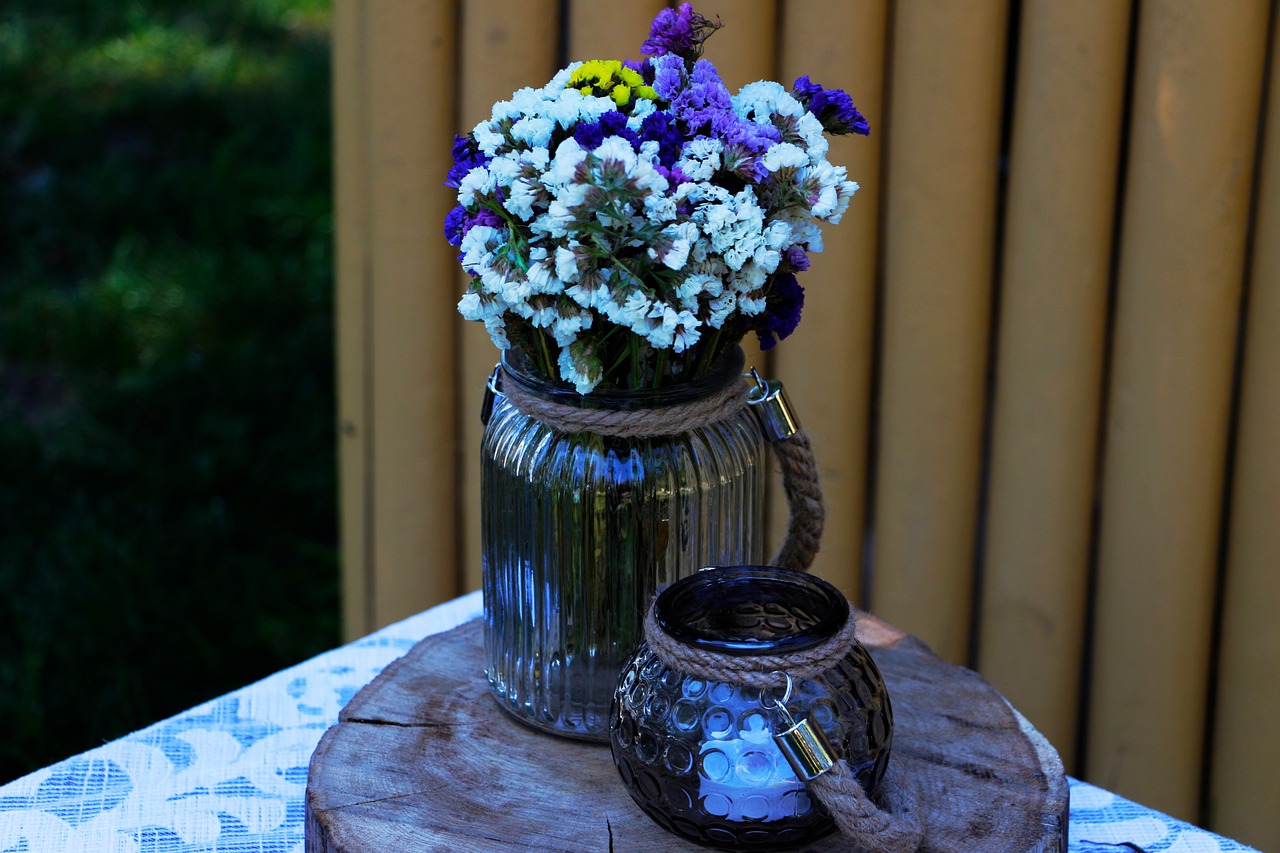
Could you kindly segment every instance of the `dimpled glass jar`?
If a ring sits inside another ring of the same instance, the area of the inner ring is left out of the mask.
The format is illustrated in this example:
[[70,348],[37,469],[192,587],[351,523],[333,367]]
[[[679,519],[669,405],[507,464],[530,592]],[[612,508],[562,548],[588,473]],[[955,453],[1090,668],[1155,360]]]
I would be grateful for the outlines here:
[[[825,808],[795,775],[771,737],[781,724],[773,693],[696,678],[669,667],[643,642],[622,671],[610,713],[611,744],[616,767],[636,803],[663,828],[701,844],[724,849],[766,850],[802,844],[832,832],[835,824]],[[657,598],[655,616],[665,632],[688,646],[733,655],[778,655],[814,647],[836,634],[849,616],[848,600],[830,584],[807,574],[768,567],[746,566],[706,570],[672,585]],[[857,642],[837,664],[814,678],[798,680],[786,705],[796,720],[807,718],[822,729],[842,758],[847,760],[864,789],[874,794],[887,767],[892,739],[892,708],[881,674],[864,647]]]
[[[487,420],[482,443],[482,543],[486,673],[499,706],[520,721],[554,734],[602,742],[608,739],[608,709],[622,664],[643,636],[642,617],[654,594],[678,579],[714,563],[759,561],[763,556],[763,509],[767,446],[755,417],[746,407],[722,421],[671,435],[647,438],[612,437],[589,432],[563,432],[521,412],[499,394]],[[503,379],[540,398],[570,406],[618,411],[673,406],[704,398],[742,380],[744,357],[737,347],[699,380],[658,391],[576,393],[571,386],[545,379],[515,350],[505,354]]]

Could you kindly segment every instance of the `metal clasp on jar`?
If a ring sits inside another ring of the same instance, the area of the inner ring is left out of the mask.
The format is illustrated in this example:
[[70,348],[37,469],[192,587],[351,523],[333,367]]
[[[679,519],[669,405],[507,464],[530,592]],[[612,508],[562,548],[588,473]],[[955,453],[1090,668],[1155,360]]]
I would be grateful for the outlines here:
[[748,404],[757,416],[764,434],[769,441],[774,442],[788,438],[800,430],[800,424],[779,380],[764,380],[754,367],[748,375],[757,383],[749,392],[747,400]]
[[806,718],[797,722],[786,705],[793,693],[793,680],[789,674],[778,672],[787,680],[783,697],[774,704],[786,727],[781,731],[774,734],[773,739],[798,779],[806,783],[828,771],[838,760],[837,753],[821,728],[815,726]]

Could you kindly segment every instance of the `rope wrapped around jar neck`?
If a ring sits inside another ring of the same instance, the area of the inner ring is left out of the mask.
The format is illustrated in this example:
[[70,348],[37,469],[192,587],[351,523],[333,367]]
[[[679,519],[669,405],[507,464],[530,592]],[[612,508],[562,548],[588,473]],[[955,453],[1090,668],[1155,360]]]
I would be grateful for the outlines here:
[[[589,432],[619,438],[649,438],[672,435],[712,425],[734,416],[748,405],[749,384],[746,380],[730,383],[723,389],[693,401],[660,407],[620,411],[588,408],[562,404],[527,391],[502,368],[501,392],[518,412],[562,432]],[[769,442],[780,462],[790,513],[786,535],[778,552],[771,561],[772,565],[804,571],[810,567],[819,549],[825,518],[823,495],[810,439],[806,431],[800,429],[792,434]]]
[[[924,834],[914,789],[909,785],[902,762],[892,755],[878,789],[879,804],[866,794],[846,761],[836,761],[829,770],[805,782],[827,808],[844,836],[871,853],[915,853]],[[672,637],[661,627],[652,603],[644,621],[645,640],[651,650],[671,669],[702,680],[770,690],[781,688],[788,677],[797,681],[813,677],[836,666],[856,644],[856,622],[852,608],[844,625],[829,639],[815,647],[784,655],[734,655],[693,647]]]

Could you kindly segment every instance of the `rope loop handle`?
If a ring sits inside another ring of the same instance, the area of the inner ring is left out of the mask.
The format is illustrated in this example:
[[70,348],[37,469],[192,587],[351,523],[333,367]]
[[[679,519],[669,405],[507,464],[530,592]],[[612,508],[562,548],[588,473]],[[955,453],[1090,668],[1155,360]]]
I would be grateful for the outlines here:
[[753,369],[750,375],[756,386],[749,389],[746,381],[731,383],[719,392],[690,402],[657,408],[622,411],[588,409],[550,401],[528,391],[507,376],[505,367],[497,366],[487,385],[482,420],[487,422],[494,396],[502,394],[518,412],[563,432],[591,432],[612,437],[641,438],[672,435],[717,423],[738,414],[745,405],[753,410],[780,463],[790,512],[786,536],[771,565],[806,572],[818,553],[826,512],[816,462],[808,434],[799,426],[782,391],[780,382],[763,380]]

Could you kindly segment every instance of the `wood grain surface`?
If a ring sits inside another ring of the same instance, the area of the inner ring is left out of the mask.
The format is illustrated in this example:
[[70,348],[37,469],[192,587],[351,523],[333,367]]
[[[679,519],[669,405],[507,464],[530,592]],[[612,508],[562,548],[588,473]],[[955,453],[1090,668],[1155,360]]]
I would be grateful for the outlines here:
[[[663,831],[636,807],[617,775],[607,746],[555,738],[511,721],[490,698],[482,672],[482,626],[478,619],[456,629],[424,639],[354,697],[319,743],[311,762],[306,799],[306,853],[461,850],[670,851],[702,849]],[[1068,792],[1062,764],[1049,744],[976,673],[941,661],[923,643],[873,618],[860,614],[860,634],[888,682],[895,712],[895,749],[916,789],[927,828],[922,851],[1013,853],[1021,851],[1066,851]],[[853,850],[834,834],[804,850]]]

